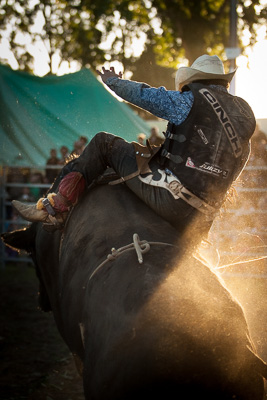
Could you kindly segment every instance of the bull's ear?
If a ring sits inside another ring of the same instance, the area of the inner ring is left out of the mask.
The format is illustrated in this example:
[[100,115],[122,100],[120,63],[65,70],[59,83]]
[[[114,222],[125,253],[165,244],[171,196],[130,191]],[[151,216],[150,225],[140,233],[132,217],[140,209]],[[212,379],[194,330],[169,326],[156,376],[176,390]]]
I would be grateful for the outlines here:
[[17,251],[23,250],[29,253],[33,250],[35,242],[36,231],[36,227],[33,223],[30,227],[19,230],[14,231],[1,234],[1,238],[4,243],[8,246]]

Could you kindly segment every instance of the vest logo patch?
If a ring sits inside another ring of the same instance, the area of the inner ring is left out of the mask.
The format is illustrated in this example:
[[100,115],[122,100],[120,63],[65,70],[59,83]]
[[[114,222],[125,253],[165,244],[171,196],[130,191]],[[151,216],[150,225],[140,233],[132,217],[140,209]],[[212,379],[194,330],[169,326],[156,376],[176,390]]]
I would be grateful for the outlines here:
[[218,177],[226,178],[228,174],[228,171],[223,169],[219,167],[206,162],[199,166],[196,166],[193,161],[189,156],[186,161],[185,166],[191,168],[196,169],[202,172],[208,173]]
[[186,161],[186,162],[185,166],[188,167],[192,168],[196,168],[195,164],[194,163],[190,157],[188,157]]
[[205,145],[209,143],[207,138],[202,130],[203,129],[198,128],[197,131],[197,132],[204,143]]
[[226,178],[228,174],[228,171],[224,170],[217,166],[212,165],[206,162],[205,163],[199,166],[198,169],[201,170],[205,171],[217,176],[223,176],[221,177]]
[[242,148],[240,142],[240,141],[230,120],[230,119],[225,111],[215,97],[206,89],[200,89],[199,91],[205,98],[213,108],[214,111],[223,127],[226,134],[231,145],[235,158],[238,158],[242,153]]

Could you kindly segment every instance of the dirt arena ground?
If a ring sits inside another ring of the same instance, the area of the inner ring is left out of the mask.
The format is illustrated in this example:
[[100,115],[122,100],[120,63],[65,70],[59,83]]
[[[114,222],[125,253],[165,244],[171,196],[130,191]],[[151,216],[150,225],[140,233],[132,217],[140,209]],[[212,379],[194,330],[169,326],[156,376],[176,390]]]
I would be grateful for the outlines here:
[[21,265],[15,266],[10,266],[0,272],[0,302],[1,306],[0,321],[0,399],[5,400],[80,400],[84,399],[81,379],[77,373],[71,354],[61,338],[55,325],[52,313],[41,312],[37,305],[38,282],[33,267],[26,267]]
[[[81,379],[77,373],[71,354],[59,335],[54,322],[52,313],[43,313],[38,309],[37,302],[38,283],[33,266],[19,265],[10,265],[0,271],[0,305],[1,309],[0,318],[0,396],[1,400],[80,400],[84,399]],[[260,356],[267,361],[267,279],[253,279],[227,278],[229,286],[238,298],[245,309],[253,338]]]

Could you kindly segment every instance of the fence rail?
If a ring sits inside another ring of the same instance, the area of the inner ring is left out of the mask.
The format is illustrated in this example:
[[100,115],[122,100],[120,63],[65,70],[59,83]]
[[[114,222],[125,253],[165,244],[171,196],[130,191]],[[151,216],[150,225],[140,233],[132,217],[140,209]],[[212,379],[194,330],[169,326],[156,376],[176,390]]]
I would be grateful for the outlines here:
[[[10,190],[25,188],[32,189],[37,189],[44,194],[52,184],[40,182],[36,183],[28,182],[9,182],[10,171],[20,171],[23,176],[23,173],[30,175],[38,173],[43,176],[45,169],[59,170],[59,166],[0,166],[0,177],[1,181],[0,200],[0,223],[1,233],[10,230],[24,227],[30,225],[26,221],[18,217],[15,219],[11,217],[10,212],[12,208],[10,194]],[[258,237],[263,243],[267,243],[267,238],[266,225],[264,223],[264,217],[266,220],[267,209],[259,208],[255,206],[248,209],[244,208],[231,208],[223,212],[223,218],[220,218],[214,222],[212,230],[212,240],[220,251],[221,257],[229,257],[230,254],[235,258],[242,255],[241,251],[226,249],[220,249],[220,237],[224,236],[233,237],[239,234],[238,228],[235,224],[231,229],[225,226],[224,218],[226,215],[230,218],[245,218],[250,217],[255,220],[261,218],[263,219],[262,226],[256,228],[250,227],[246,227],[246,233]],[[30,263],[31,259],[25,255],[16,255],[6,249],[1,240],[0,246],[1,266],[4,268],[8,262]],[[224,270],[221,271],[222,276],[243,276],[258,277],[267,278],[267,264],[266,259],[262,261],[265,265],[261,273],[250,272],[239,272]],[[247,193],[249,194],[253,193],[253,197],[260,196],[266,196],[267,188],[257,187],[255,182],[255,187],[237,187],[235,191],[243,196]],[[247,166],[244,171],[267,171],[267,166]],[[258,250],[253,247],[253,252],[247,252],[247,256],[253,254],[253,257],[262,257],[263,253],[259,246]],[[264,244],[265,250],[266,255],[266,247]]]

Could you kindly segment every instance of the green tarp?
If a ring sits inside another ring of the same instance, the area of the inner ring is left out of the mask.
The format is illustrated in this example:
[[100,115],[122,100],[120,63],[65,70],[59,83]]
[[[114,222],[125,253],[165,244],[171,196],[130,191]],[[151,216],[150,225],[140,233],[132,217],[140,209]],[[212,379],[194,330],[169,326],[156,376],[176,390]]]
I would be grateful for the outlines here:
[[62,145],[66,145],[71,152],[75,141],[81,136],[85,136],[90,140],[98,131],[106,131],[120,136],[129,141],[137,140],[137,134],[142,132],[149,136],[149,126],[126,104],[116,99],[97,79],[89,69],[83,69],[79,72],[62,76],[48,76],[40,78],[21,71],[15,71],[0,64],[0,165],[44,165],[49,157],[50,149],[54,148],[58,150]]

